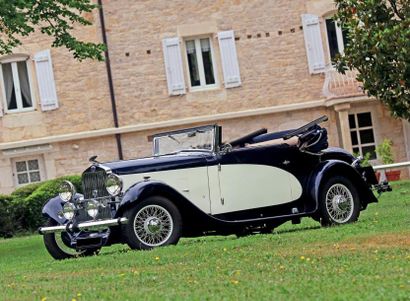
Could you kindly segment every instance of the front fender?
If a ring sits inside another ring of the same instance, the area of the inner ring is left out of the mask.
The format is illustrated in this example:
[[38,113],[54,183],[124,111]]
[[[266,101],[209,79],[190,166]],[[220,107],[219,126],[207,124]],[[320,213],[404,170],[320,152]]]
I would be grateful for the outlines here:
[[[42,210],[42,215],[46,218],[50,218],[57,222],[59,224],[64,224],[68,222],[68,220],[64,218],[64,216],[58,214],[62,211],[65,202],[58,196],[55,197],[47,201]],[[73,199],[77,199],[83,197],[83,195],[78,193],[76,193]]]
[[367,204],[373,202],[377,202],[377,199],[372,192],[366,183],[357,170],[350,165],[343,161],[339,160],[327,160],[320,163],[316,169],[310,175],[308,184],[309,194],[312,199],[316,201],[316,208],[318,208],[319,197],[322,185],[326,182],[326,180],[333,176],[342,175],[349,179],[356,188],[359,195],[360,201],[363,209],[367,208]]
[[127,190],[124,194],[116,214],[117,218],[118,217],[122,216],[123,212],[131,206],[137,203],[150,196],[156,195],[160,195],[164,196],[168,198],[177,205],[180,203],[190,204],[200,211],[200,209],[198,208],[176,190],[168,185],[160,181],[155,181],[152,180],[148,181],[141,181],[136,183],[129,188]]
[[62,216],[60,217],[58,213],[61,212],[64,204],[64,201],[58,196],[56,196],[48,201],[44,206],[42,210],[42,215],[46,218],[50,218],[57,222],[59,224],[63,224],[67,222],[67,220]]
[[176,190],[170,186],[160,181],[148,180],[150,181],[144,181],[138,182],[131,186],[124,194],[121,202],[116,213],[116,217],[122,217],[125,211],[147,198],[151,196],[163,196],[170,200],[179,210],[182,216],[184,227],[184,231],[190,231],[194,232],[200,229],[211,227],[217,221],[197,207],[197,206]]
[[122,198],[121,202],[117,211],[117,215],[122,212],[133,204],[137,203],[147,197],[155,194],[156,193],[165,191],[169,193],[170,192],[173,194],[179,194],[174,189],[162,182],[158,181],[141,181],[136,183],[127,189]]

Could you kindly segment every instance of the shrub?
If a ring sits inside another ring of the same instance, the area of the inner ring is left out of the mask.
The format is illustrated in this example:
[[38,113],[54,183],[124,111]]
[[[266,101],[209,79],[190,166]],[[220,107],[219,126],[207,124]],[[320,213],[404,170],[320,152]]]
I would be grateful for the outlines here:
[[25,219],[27,209],[24,204],[24,200],[33,193],[36,189],[40,187],[44,182],[40,182],[38,183],[34,183],[26,185],[16,189],[15,191],[11,193],[11,200],[8,205],[8,210],[12,221],[13,227],[13,233],[24,231],[27,231],[27,227]]
[[42,208],[48,200],[58,195],[59,187],[63,180],[68,180],[72,182],[76,188],[78,192],[82,193],[81,180],[81,176],[67,176],[56,179],[27,185],[17,189],[9,196],[0,195],[0,237],[9,237],[18,232],[34,231],[45,223],[42,214]]
[[67,176],[56,179],[44,182],[40,187],[33,192],[33,193],[23,200],[25,209],[24,214],[25,214],[23,222],[24,222],[24,228],[32,231],[43,225],[44,225],[44,219],[41,212],[43,207],[48,200],[55,197],[58,193],[59,187],[63,181],[63,180],[67,180],[73,183],[76,188],[78,192],[81,192],[81,176]]
[[34,183],[28,184],[16,189],[15,191],[11,193],[11,196],[18,199],[23,199],[27,197],[33,193],[37,188],[41,186],[44,182],[37,182],[39,183]]
[[6,195],[0,195],[0,237],[4,237],[6,238],[11,237],[13,236],[15,224],[10,211],[10,204],[12,200],[12,196]]

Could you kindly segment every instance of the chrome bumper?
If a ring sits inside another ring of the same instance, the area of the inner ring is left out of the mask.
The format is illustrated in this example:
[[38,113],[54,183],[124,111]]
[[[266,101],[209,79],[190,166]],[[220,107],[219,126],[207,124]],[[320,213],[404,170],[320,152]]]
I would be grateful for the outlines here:
[[[119,225],[126,224],[128,223],[128,219],[124,217],[120,217],[122,218],[105,220],[86,222],[80,223],[75,227],[78,229],[83,231],[88,230],[92,231],[105,229],[111,226],[115,226]],[[39,228],[39,233],[42,234],[52,233],[59,232],[63,232],[72,231],[74,227],[75,226],[71,223],[67,225],[52,226],[50,227],[43,227]]]

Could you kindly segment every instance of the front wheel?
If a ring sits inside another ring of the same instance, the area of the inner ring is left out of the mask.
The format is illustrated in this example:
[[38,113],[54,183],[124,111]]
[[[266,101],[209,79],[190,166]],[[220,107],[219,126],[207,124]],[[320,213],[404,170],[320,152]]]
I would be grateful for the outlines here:
[[360,203],[358,194],[356,189],[349,179],[342,176],[337,176],[328,180],[323,187],[320,194],[319,206],[321,217],[321,223],[325,226],[344,224],[354,222],[358,219],[360,212]]
[[163,246],[178,243],[182,230],[182,219],[179,210],[171,201],[164,197],[160,196],[153,196],[147,198],[132,208],[126,211],[125,215],[128,217],[129,221],[123,228],[124,234],[128,245],[133,249],[151,249],[155,247]]
[[[75,249],[70,246],[70,238],[68,232],[62,232],[60,233],[48,233],[43,235],[43,240],[46,248],[49,253],[54,259],[59,260],[67,259],[72,258],[83,256],[90,256],[98,254],[101,248],[93,248],[78,250]],[[46,226],[56,226],[57,224],[53,219],[49,219]]]

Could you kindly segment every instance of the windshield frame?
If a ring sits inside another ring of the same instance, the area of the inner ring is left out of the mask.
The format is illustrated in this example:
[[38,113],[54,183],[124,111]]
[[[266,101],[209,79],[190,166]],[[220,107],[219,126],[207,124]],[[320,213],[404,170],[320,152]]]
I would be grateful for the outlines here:
[[164,132],[153,135],[153,156],[162,156],[168,154],[159,154],[159,138],[163,137],[192,132],[199,131],[213,131],[213,139],[211,149],[186,149],[173,152],[171,154],[175,153],[184,152],[204,152],[215,153],[219,151],[220,144],[221,138],[221,127],[215,124],[214,125],[210,125],[187,128],[179,130]]

